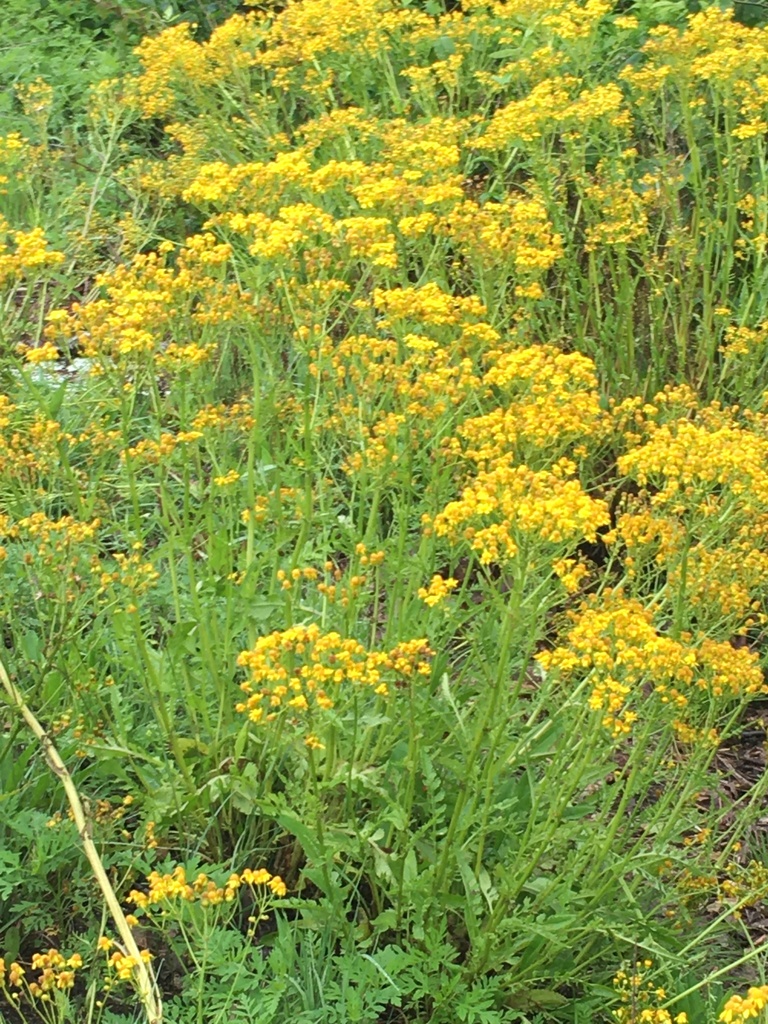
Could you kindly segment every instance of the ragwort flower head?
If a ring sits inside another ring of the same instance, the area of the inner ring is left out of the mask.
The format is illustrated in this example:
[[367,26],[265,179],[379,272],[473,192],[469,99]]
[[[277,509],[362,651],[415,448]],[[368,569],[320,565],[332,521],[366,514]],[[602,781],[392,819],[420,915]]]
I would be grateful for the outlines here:
[[591,498],[573,476],[576,467],[568,459],[562,459],[550,470],[535,471],[526,466],[499,465],[490,470],[480,472],[464,489],[460,499],[449,503],[432,521],[434,532],[453,541],[467,540],[474,551],[478,551],[482,564],[503,562],[516,557],[521,546],[528,545],[558,550],[571,548],[584,539],[594,542],[599,528],[609,525],[608,505],[601,499]]
[[607,425],[601,406],[594,363],[589,358],[577,353],[563,353],[551,346],[533,345],[526,348],[488,353],[488,358],[494,364],[482,378],[482,384],[504,394],[506,402],[485,415],[465,419],[457,431],[458,437],[446,443],[446,448],[479,464],[490,467],[523,451],[527,458],[531,453],[554,449],[558,455],[570,444],[603,434]]
[[577,612],[570,613],[572,623],[559,647],[536,655],[544,670],[556,671],[563,680],[588,678],[592,685],[588,706],[602,715],[602,725],[616,737],[629,733],[638,716],[638,698],[646,699],[643,686],[652,686],[661,703],[669,706],[679,718],[698,691],[713,699],[730,699],[767,692],[757,652],[705,637],[693,638],[688,633],[676,638],[661,631],[656,622],[658,611],[616,591],[586,600]]
[[368,650],[359,642],[335,632],[323,633],[316,624],[297,626],[260,638],[251,650],[242,651],[237,664],[247,669],[250,677],[240,685],[248,700],[235,706],[238,712],[247,714],[251,722],[269,722],[282,712],[296,719],[312,722],[317,714],[330,711],[348,688],[367,688],[380,697],[388,696],[392,686],[417,677],[429,675],[432,652],[424,639],[404,641],[389,651]]
[[763,509],[768,505],[768,439],[735,423],[723,415],[711,422],[696,423],[686,419],[660,425],[646,443],[638,445],[618,459],[619,471],[635,479],[643,486],[651,484],[659,488],[650,499],[653,506],[678,506],[682,509],[698,507],[704,495],[714,493],[742,501],[752,507]]

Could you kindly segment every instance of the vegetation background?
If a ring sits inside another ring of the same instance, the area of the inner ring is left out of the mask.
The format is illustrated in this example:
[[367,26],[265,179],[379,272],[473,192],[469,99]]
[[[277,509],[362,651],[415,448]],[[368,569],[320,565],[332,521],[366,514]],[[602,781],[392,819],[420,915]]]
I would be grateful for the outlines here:
[[[153,1018],[153,997],[177,1024],[244,1022],[727,1024],[766,1017],[766,626],[768,622],[768,262],[768,13],[762,4],[671,0],[299,0],[291,4],[6,0],[0,38],[0,653],[7,672],[0,726],[0,1020],[121,1024]],[[87,862],[58,776],[27,729],[19,699],[53,739],[84,802],[87,829],[158,988],[149,995]]]

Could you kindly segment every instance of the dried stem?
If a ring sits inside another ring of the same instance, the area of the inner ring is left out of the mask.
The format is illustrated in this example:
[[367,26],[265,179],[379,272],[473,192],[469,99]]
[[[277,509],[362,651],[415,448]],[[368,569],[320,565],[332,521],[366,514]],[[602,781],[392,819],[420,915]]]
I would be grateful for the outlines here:
[[65,791],[83,847],[127,954],[135,961],[134,977],[139,995],[147,1017],[147,1024],[162,1024],[162,1000],[151,968],[142,958],[134,937],[92,839],[90,824],[86,817],[81,800],[72,778],[57,749],[9,676],[4,665],[0,659],[0,680],[12,703],[17,707],[28,726],[41,744],[46,760],[52,772],[60,779]]

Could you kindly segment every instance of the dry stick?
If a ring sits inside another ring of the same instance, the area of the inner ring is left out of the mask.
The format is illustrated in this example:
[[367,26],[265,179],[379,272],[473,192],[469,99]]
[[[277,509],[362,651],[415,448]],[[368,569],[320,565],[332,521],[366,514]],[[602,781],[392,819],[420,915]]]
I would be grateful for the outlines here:
[[0,659],[0,681],[27,724],[41,744],[47,763],[54,774],[59,777],[65,790],[84,849],[116,927],[123,941],[127,953],[134,961],[134,977],[140,998],[146,1014],[148,1024],[162,1024],[162,1004],[160,994],[151,969],[142,957],[128,923],[93,842],[80,797],[69,772],[56,748],[38,720],[23,699],[21,694],[9,677],[4,665]]

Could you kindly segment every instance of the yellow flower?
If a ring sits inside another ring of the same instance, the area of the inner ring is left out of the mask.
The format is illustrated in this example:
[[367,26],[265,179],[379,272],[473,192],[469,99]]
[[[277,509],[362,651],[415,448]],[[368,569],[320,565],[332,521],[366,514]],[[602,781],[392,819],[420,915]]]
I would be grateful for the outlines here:
[[490,470],[481,472],[464,488],[461,498],[448,504],[430,523],[436,534],[457,542],[463,538],[479,553],[482,565],[515,558],[524,537],[545,545],[572,546],[584,539],[594,541],[600,528],[609,524],[608,506],[602,499],[592,499],[572,476],[575,466],[563,458],[550,470],[534,471],[525,466],[513,467],[502,463]]
[[[570,614],[571,624],[561,645],[536,656],[545,671],[556,671],[563,680],[581,676],[590,677],[592,688],[588,701],[589,707],[602,714],[602,725],[616,737],[628,733],[639,715],[629,704],[641,693],[644,684],[650,685],[661,704],[684,712],[697,690],[704,691],[714,698],[730,698],[743,694],[758,694],[766,691],[757,653],[744,648],[736,649],[728,642],[719,642],[706,637],[676,639],[661,632],[654,623],[657,611],[632,598],[627,598],[619,591],[607,591],[599,601],[592,597],[584,601],[578,611]],[[695,732],[687,734],[689,739],[700,738],[708,742],[708,737]],[[683,729],[678,718],[677,731],[682,735]]]
[[45,362],[57,361],[61,357],[58,348],[51,342],[47,342],[35,347],[29,347],[25,349],[25,362],[36,365]]
[[445,579],[439,574],[434,574],[427,588],[421,587],[418,591],[418,595],[421,600],[430,607],[434,607],[448,597],[451,590],[455,589],[458,585],[458,581],[451,577]]
[[768,1005],[768,985],[759,987],[750,987],[746,997],[735,995],[728,999],[718,1019],[725,1024],[741,1024],[759,1016],[764,1008]]
[[213,485],[220,488],[225,488],[233,485],[239,481],[240,477],[240,473],[237,470],[233,469],[226,473],[213,478]]
[[[248,669],[249,678],[240,685],[248,700],[236,705],[236,711],[247,714],[254,723],[271,721],[279,709],[286,708],[305,717],[316,709],[321,712],[332,708],[344,686],[368,687],[381,696],[388,696],[389,685],[416,676],[429,674],[432,652],[424,639],[404,641],[389,651],[369,651],[359,642],[335,632],[323,633],[317,625],[297,626],[260,638],[251,650],[242,651],[237,664]],[[310,748],[317,748],[320,742],[311,732],[305,741]]]

